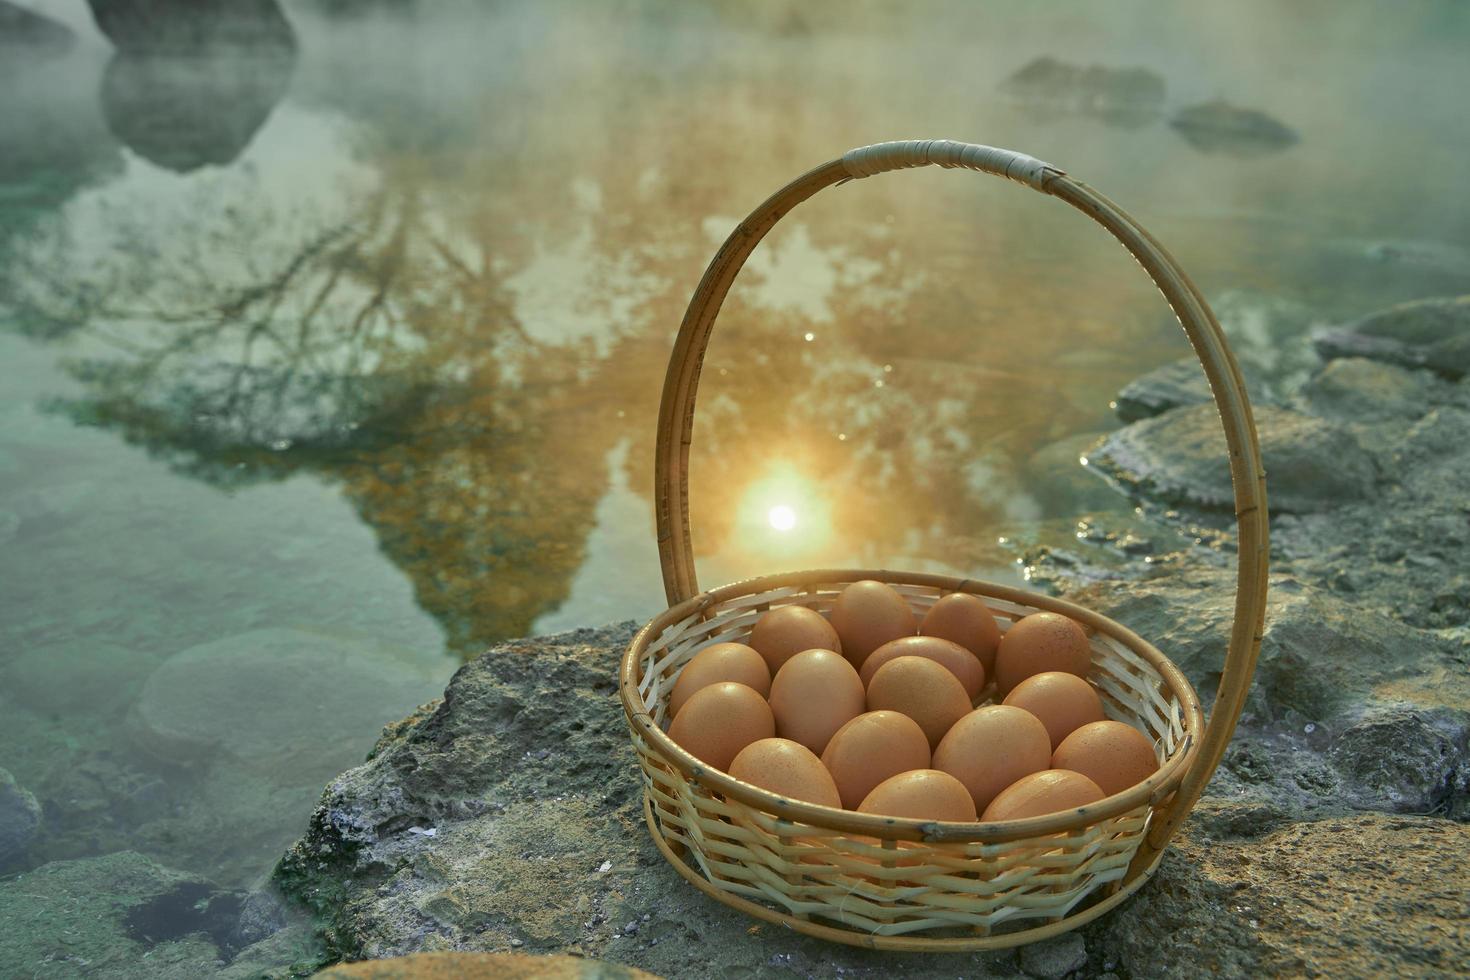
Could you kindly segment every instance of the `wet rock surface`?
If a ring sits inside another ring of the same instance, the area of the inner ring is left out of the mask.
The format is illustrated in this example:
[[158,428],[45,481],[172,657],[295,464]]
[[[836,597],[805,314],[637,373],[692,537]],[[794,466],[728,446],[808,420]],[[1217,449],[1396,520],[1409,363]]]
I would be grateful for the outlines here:
[[1319,331],[1313,341],[1323,358],[1365,357],[1411,367],[1427,367],[1454,381],[1470,373],[1470,296],[1428,299],[1398,305],[1370,315],[1350,325]]
[[1460,971],[1470,953],[1470,928],[1464,916],[1464,886],[1456,867],[1470,856],[1470,826],[1445,820],[1368,815],[1298,823],[1260,838],[1225,839],[1187,833],[1169,852],[1153,882],[1085,935],[1106,930],[1118,961],[1133,976],[1167,977],[1230,976],[1446,976]]
[[[1470,589],[1463,572],[1470,560],[1470,386],[1425,368],[1356,354],[1278,373],[1259,415],[1273,502],[1273,578],[1258,670],[1233,745],[1154,879],[1119,909],[1073,934],[1023,950],[948,957],[901,957],[823,943],[738,915],[690,888],[656,852],[642,823],[639,779],[614,689],[615,668],[635,624],[504,644],[459,670],[442,700],[390,728],[367,764],[340,776],[327,789],[307,834],[279,865],[277,882],[321,915],[332,954],[354,959],[436,949],[575,953],[664,975],[966,976],[1445,975],[1470,960],[1460,867],[1470,855]],[[1110,435],[1088,460],[1134,497],[1138,514],[1108,512],[1017,546],[1034,586],[1066,594],[1147,636],[1180,665],[1208,703],[1218,683],[1233,613],[1234,563],[1223,436],[1211,405],[1182,398]],[[1036,465],[1052,466],[1080,448],[1058,443]]]
[[[1233,496],[1224,433],[1214,404],[1182,406],[1139,422],[1109,436],[1092,458],[1108,473],[1140,493],[1166,502],[1216,510],[1233,510]],[[1273,511],[1310,512],[1335,508],[1343,503],[1374,499],[1377,491],[1377,464],[1349,429],[1299,412],[1260,406],[1254,408],[1263,457],[1269,477],[1268,502]]]

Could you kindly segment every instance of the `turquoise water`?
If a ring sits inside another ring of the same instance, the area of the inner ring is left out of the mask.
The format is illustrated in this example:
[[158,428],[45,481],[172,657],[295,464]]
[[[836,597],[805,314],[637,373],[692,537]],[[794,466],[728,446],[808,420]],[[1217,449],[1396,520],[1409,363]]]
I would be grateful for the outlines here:
[[[237,889],[257,883],[300,830],[324,781],[362,758],[382,725],[437,694],[456,663],[502,638],[651,615],[662,603],[650,494],[655,412],[670,341],[704,264],[735,221],[784,180],[852,146],[881,139],[938,136],[1016,147],[1066,168],[1128,207],[1171,249],[1215,302],[1244,357],[1287,372],[1302,332],[1394,301],[1470,290],[1470,133],[1463,116],[1470,18],[1462,4],[1372,5],[1032,5],[818,5],[534,4],[425,6],[416,17],[325,18],[290,6],[302,45],[293,64],[232,59],[118,68],[80,4],[37,5],[78,27],[78,44],[60,58],[6,60],[0,100],[0,761],[44,806],[41,833],[0,872],[130,848]],[[997,541],[1126,505],[1074,465],[1081,446],[1115,424],[1107,403],[1124,381],[1189,352],[1157,294],[1120,249],[1066,207],[992,178],[936,171],[890,175],[829,191],[783,222],[734,288],[707,360],[694,448],[694,531],[705,584],[781,568],[838,564],[897,565],[1016,579],[1015,555]],[[1164,94],[1118,113],[1068,97],[1001,93],[1006,77],[1037,56],[1156,73]],[[1167,124],[1178,109],[1219,98],[1271,114],[1298,134],[1290,146],[1194,140]]]

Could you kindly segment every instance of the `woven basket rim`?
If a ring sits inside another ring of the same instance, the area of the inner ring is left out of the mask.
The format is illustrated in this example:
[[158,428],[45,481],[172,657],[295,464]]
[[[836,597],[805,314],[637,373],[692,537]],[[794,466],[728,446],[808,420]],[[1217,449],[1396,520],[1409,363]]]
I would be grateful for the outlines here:
[[[1109,617],[1067,600],[983,580],[927,573],[866,569],[819,569],[777,573],[738,581],[696,595],[654,617],[639,630],[623,654],[619,675],[619,696],[629,724],[640,729],[652,748],[682,774],[740,802],[794,823],[891,840],[939,842],[998,843],[1079,830],[1147,803],[1153,807],[1176,791],[1198,754],[1205,719],[1195,690],[1179,668],[1152,644]],[[868,579],[894,584],[916,585],[995,598],[1066,615],[1120,642],[1149,662],[1180,701],[1185,741],[1153,775],[1126,790],[1084,807],[1019,820],[960,822],[888,817],[792,800],[737,779],[697,759],[671,739],[645,709],[638,690],[640,658],[654,635],[727,600],[792,585],[861,581]]]

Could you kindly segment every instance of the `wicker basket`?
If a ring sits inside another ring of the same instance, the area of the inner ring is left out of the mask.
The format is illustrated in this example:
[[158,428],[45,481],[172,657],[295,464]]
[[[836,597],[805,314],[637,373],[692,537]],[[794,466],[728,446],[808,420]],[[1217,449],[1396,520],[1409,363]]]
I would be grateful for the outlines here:
[[[661,561],[670,608],[639,631],[621,662],[620,694],[645,779],[645,815],[655,843],[680,874],[718,901],[807,934],[870,948],[922,951],[974,950],[1019,945],[1068,931],[1106,912],[1145,882],[1221,759],[1240,712],[1258,654],[1265,601],[1267,535],[1264,480],[1254,423],[1240,374],[1220,329],[1202,296],[1163,248],[1116,205],[1056,168],[1012,151],[949,141],[903,141],[858,148],[797,178],[757,208],[727,239],[708,268],[692,299],[675,344],[663,390],[656,461],[656,505]],[[936,575],[874,570],[822,570],[773,575],[702,592],[696,584],[688,522],[688,458],[698,377],[714,321],[729,287],[753,249],[783,215],[824,187],[886,171],[928,165],[969,168],[1016,180],[1070,204],[1105,227],[1133,254],[1173,307],[1205,369],[1223,420],[1235,490],[1239,553],[1235,621],[1209,726],[1184,675],[1157,648],[1114,621],[1069,602],[1008,587]],[[865,578],[888,582],[921,614],[948,591],[984,597],[1002,629],[1037,609],[1060,612],[1083,624],[1092,638],[1092,679],[1102,694],[1106,714],[1145,730],[1155,742],[1161,768],[1145,782],[1085,808],[1006,822],[955,823],[889,818],[787,800],[709,768],[664,734],[668,699],[679,672],[694,654],[713,643],[745,639],[762,611],[788,603],[826,611],[845,585]]]

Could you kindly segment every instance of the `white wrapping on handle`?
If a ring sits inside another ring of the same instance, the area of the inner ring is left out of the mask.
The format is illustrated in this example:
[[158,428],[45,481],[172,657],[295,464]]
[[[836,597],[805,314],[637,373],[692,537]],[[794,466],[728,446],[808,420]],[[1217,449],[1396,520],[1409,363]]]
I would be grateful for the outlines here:
[[892,170],[935,165],[946,168],[965,168],[989,173],[1025,183],[1041,191],[1046,177],[1062,174],[1061,170],[1031,156],[996,147],[945,140],[908,140],[878,143],[849,150],[842,157],[843,165],[852,178],[861,178]]

